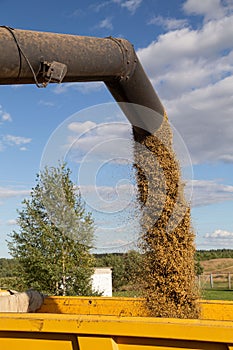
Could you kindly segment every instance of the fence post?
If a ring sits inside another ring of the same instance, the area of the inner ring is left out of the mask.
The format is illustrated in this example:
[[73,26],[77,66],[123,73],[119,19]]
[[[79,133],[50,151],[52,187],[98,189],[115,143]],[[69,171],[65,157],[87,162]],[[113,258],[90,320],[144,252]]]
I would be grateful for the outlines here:
[[201,275],[198,275],[198,284],[200,290],[201,287]]
[[213,290],[213,276],[211,272],[210,277],[210,285]]
[[232,274],[228,273],[228,288],[230,291],[231,287],[231,275]]

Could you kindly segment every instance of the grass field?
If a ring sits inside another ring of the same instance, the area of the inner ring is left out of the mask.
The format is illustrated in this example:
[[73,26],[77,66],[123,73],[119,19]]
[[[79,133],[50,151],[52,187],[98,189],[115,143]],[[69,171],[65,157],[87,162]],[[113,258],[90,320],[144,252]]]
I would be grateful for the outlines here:
[[209,300],[226,300],[233,301],[233,290],[223,290],[209,289],[207,290],[203,290],[202,293],[202,299]]
[[233,259],[231,258],[217,258],[219,259],[214,259],[203,261],[200,262],[202,267],[204,268],[204,273],[233,273]]

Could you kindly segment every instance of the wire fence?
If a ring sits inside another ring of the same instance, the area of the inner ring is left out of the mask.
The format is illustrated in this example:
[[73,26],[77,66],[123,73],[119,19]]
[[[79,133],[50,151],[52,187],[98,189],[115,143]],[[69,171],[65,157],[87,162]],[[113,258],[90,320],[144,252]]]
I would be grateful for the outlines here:
[[212,289],[227,290],[225,289],[232,290],[233,288],[233,274],[229,273],[212,273],[210,274],[203,274],[198,276],[198,283],[200,288],[203,289]]

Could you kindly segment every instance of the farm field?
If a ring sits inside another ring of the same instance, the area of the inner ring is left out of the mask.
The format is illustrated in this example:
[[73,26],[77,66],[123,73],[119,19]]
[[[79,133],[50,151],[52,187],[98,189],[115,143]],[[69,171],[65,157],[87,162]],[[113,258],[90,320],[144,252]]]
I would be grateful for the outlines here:
[[[208,300],[233,300],[233,258],[217,258],[219,259],[214,259],[203,261],[201,261],[201,265],[204,269],[203,274],[200,278],[201,284],[201,290],[202,298]],[[210,274],[212,274],[212,278],[213,288],[211,288],[210,279]],[[231,289],[229,289],[229,277],[230,279],[230,285]]]
[[204,269],[204,273],[232,273],[233,275],[233,258],[217,258],[219,259],[214,259],[202,261],[200,263],[201,265]]
[[[203,272],[201,276],[199,276],[199,285],[202,290],[207,291],[210,289],[211,292],[204,292],[204,296],[205,295],[209,294],[212,300],[213,291],[216,290],[216,293],[218,290],[225,291],[223,290],[229,291],[233,290],[233,258],[219,258],[217,259],[213,259],[201,262],[201,266],[203,267]],[[226,298],[230,298],[229,293],[225,295],[224,299]]]

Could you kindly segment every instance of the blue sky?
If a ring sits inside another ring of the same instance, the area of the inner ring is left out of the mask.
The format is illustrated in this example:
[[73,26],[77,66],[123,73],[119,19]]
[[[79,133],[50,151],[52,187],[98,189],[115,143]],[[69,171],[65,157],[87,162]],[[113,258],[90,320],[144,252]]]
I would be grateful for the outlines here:
[[[184,142],[179,157],[192,160],[188,163],[184,161],[187,171],[189,183],[193,186],[192,215],[198,249],[223,248],[233,248],[233,222],[232,218],[233,190],[233,125],[232,121],[233,111],[233,0],[192,0],[182,1],[142,0],[64,1],[11,1],[1,0],[0,5],[0,23],[14,28],[101,37],[123,37],[132,42],[143,65],[166,109],[171,123]],[[138,223],[135,205],[135,191],[131,168],[132,162],[132,151],[130,147],[130,128],[126,119],[118,109],[112,97],[102,83],[48,85],[47,89],[39,89],[35,86],[0,86],[0,157],[1,161],[0,186],[0,256],[7,257],[8,253],[5,241],[8,233],[17,228],[15,222],[21,201],[35,184],[35,177],[43,163],[52,158],[61,157],[65,148],[65,158],[73,171],[73,180],[80,186],[83,196],[96,219],[97,231],[96,244],[99,249],[111,250],[115,247],[125,246],[135,240],[138,230]]]

